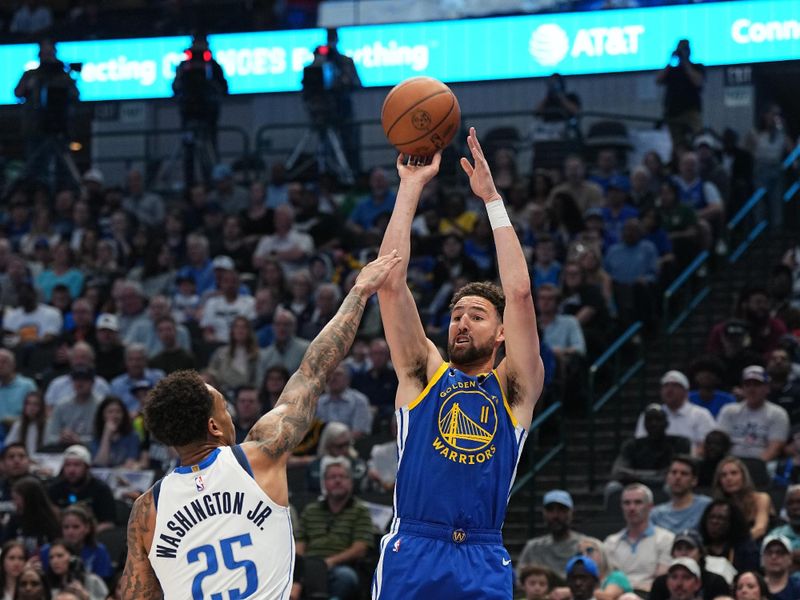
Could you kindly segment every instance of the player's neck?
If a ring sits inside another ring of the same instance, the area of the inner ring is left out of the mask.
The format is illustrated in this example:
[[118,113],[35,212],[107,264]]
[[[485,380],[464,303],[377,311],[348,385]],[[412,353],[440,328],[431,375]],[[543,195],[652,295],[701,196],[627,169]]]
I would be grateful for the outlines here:
[[221,447],[220,443],[207,440],[199,444],[192,444],[185,446],[175,448],[182,466],[189,466],[199,464],[215,450]]
[[494,360],[494,354],[491,358],[470,363],[458,364],[454,362],[450,362],[451,367],[458,370],[467,375],[474,377],[483,374],[489,373],[493,370]]

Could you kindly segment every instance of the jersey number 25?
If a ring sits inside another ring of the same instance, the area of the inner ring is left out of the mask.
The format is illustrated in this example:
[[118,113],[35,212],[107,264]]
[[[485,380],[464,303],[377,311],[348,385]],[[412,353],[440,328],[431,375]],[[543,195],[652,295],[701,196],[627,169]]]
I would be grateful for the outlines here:
[[[231,571],[239,569],[245,569],[246,586],[243,591],[238,588],[227,590],[228,598],[224,598],[223,593],[218,592],[211,595],[211,600],[243,600],[251,596],[256,590],[258,586],[258,576],[255,564],[249,560],[236,560],[233,555],[233,545],[238,543],[240,547],[251,546],[252,541],[249,533],[220,540],[219,544],[224,566]],[[216,550],[214,546],[207,544],[189,550],[187,554],[187,561],[191,564],[200,560],[201,555],[206,555],[206,569],[196,575],[192,583],[192,600],[205,600],[202,588],[203,580],[219,572],[219,563]]]

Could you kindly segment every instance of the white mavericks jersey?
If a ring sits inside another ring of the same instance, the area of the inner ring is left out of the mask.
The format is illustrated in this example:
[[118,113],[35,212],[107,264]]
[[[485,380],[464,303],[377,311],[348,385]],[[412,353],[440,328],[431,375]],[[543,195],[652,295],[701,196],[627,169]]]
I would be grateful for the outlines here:
[[288,600],[291,589],[295,552],[289,509],[273,502],[254,480],[249,463],[240,446],[217,448],[198,465],[178,467],[154,486],[153,491],[157,513],[155,529],[149,559],[167,600]]

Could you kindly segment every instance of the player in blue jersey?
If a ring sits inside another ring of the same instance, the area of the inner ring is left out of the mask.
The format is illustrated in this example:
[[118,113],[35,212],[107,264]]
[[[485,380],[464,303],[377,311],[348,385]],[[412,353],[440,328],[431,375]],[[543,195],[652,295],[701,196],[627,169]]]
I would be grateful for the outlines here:
[[[395,512],[390,531],[381,542],[381,554],[373,582],[372,597],[377,600],[447,598],[491,600],[513,598],[513,574],[510,558],[502,543],[501,529],[516,468],[535,405],[543,386],[543,371],[528,269],[520,244],[497,190],[473,127],[467,139],[474,163],[462,157],[461,165],[468,176],[473,193],[484,201],[493,231],[501,288],[491,283],[471,283],[456,292],[452,300],[448,342],[449,362],[445,362],[434,344],[426,337],[414,300],[406,282],[411,225],[423,187],[437,174],[441,157],[437,153],[430,165],[414,166],[401,155],[396,163],[401,179],[396,204],[380,250],[382,256],[396,248],[404,258],[379,291],[379,305],[399,384],[396,398],[399,462],[394,501]],[[496,364],[499,346],[505,345],[505,358]]]
[[223,396],[193,372],[179,371],[159,382],[144,404],[144,417],[151,434],[176,450],[182,464],[136,500],[128,524],[128,556],[121,584],[123,600],[235,598],[258,600],[288,599],[291,587],[294,547],[288,510],[287,459],[308,430],[315,413],[317,402],[331,373],[348,351],[354,339],[366,303],[400,261],[396,252],[385,254],[363,268],[339,310],[308,348],[300,366],[289,380],[274,409],[258,419],[243,444],[236,446],[234,426]]

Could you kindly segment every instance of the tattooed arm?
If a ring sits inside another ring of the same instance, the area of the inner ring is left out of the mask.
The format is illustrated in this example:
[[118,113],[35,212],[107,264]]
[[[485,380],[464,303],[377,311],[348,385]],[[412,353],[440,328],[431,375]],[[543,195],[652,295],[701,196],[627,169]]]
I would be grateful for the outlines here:
[[127,545],[128,549],[127,558],[121,582],[121,600],[139,600],[144,598],[156,600],[163,597],[160,584],[153,570],[148,557],[155,525],[155,511],[152,492],[148,490],[135,501],[128,523],[127,536]]
[[316,411],[317,401],[324,389],[330,374],[347,354],[353,342],[367,301],[385,281],[389,273],[401,260],[396,251],[380,257],[363,268],[354,285],[336,314],[309,346],[299,367],[287,383],[274,409],[260,418],[249,432],[243,447],[255,471],[262,467],[267,469],[278,462],[283,467],[290,453],[303,438],[310,426]]

